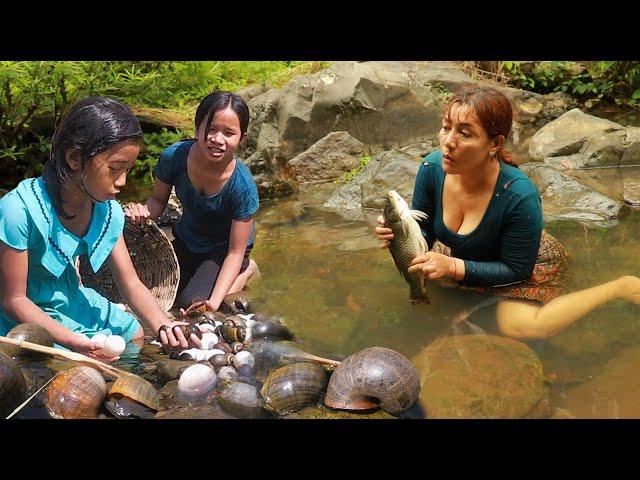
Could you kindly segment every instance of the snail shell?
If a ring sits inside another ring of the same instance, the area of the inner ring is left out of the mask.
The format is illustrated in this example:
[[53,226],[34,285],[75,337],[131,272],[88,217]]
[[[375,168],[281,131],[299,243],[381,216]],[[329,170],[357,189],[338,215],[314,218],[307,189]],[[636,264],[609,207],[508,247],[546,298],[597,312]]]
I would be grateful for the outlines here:
[[327,383],[325,371],[318,364],[304,362],[288,365],[273,371],[267,377],[261,390],[261,394],[266,403],[265,408],[275,412],[280,415],[285,415],[301,409],[310,404],[316,403]]
[[25,400],[27,392],[26,382],[23,373],[18,367],[15,361],[7,354],[0,352],[0,419],[4,419],[13,412],[13,410],[17,407]]
[[237,353],[243,350],[244,348],[244,344],[240,342],[234,342],[231,346],[233,353]]
[[255,358],[250,352],[246,351],[241,351],[236,353],[233,359],[233,364],[237,370],[243,365],[247,364],[251,366],[252,368],[255,367]]
[[242,327],[233,327],[224,325],[219,327],[218,326],[220,334],[227,343],[231,344],[234,342],[242,342],[245,338],[245,329]]
[[221,368],[228,365],[228,362],[226,354],[216,354],[209,359],[209,361],[216,371]]
[[216,349],[222,350],[227,353],[234,353],[234,352],[231,346],[230,346],[226,343],[222,342],[218,342],[214,347]]
[[130,374],[122,374],[119,378],[115,380],[110,389],[108,394],[109,398],[116,399],[126,397],[156,411],[161,409],[160,404],[159,395],[155,388],[146,380],[136,375]]
[[221,366],[218,372],[218,378],[221,380],[235,380],[238,376],[238,372],[234,371],[236,370],[231,367],[227,366]]
[[227,317],[223,324],[228,326],[237,327],[241,327],[246,328],[246,321],[238,316],[229,316],[231,317]]
[[264,338],[288,340],[293,339],[293,335],[287,327],[281,324],[270,321],[257,321],[251,329],[251,334],[252,338]]
[[[51,334],[43,327],[34,323],[20,323],[9,331],[6,336],[15,340],[30,342],[49,347],[53,347],[54,340]],[[8,344],[6,351],[10,356],[28,358],[35,360],[49,358],[49,355],[42,353],[32,351]]]
[[418,397],[420,390],[420,382],[418,372],[408,359],[391,349],[379,347],[371,347],[350,356],[339,364],[331,376],[324,401],[329,408],[351,410],[370,409],[378,406],[383,410],[393,415],[398,415],[411,407]]
[[195,324],[188,324],[186,325],[174,326],[173,328],[179,327],[182,331],[183,334],[187,340],[189,339],[191,334],[195,334],[199,339],[201,339],[203,334],[199,327]]
[[199,306],[191,311],[189,312],[188,316],[191,318],[195,318],[203,315],[208,311],[207,308],[206,304],[202,301],[201,301]]
[[107,394],[106,384],[101,374],[93,368],[85,366],[78,366],[63,372],[56,377],[48,387],[45,395],[44,404],[50,416],[60,419],[91,418],[96,418],[99,413],[100,407]]

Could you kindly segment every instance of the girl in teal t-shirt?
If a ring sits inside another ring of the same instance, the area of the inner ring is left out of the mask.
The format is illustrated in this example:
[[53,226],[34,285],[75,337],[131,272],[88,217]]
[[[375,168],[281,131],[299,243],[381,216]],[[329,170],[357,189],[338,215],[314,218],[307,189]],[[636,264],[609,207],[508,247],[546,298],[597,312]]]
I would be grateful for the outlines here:
[[125,213],[135,221],[158,217],[166,207],[172,186],[183,206],[183,215],[174,227],[174,247],[180,266],[180,280],[176,305],[188,311],[205,299],[208,309],[216,311],[226,295],[242,290],[250,277],[258,272],[257,265],[249,258],[254,236],[253,217],[259,206],[257,187],[249,169],[235,155],[236,149],[246,134],[249,120],[249,110],[241,96],[228,92],[216,91],[204,98],[198,107],[195,118],[196,139],[179,142],[168,147],[163,153],[154,171],[155,189],[150,199],[144,204],[132,204],[125,207]]
[[[143,329],[136,319],[90,288],[82,287],[77,270],[77,258],[85,254],[95,272],[108,260],[115,280],[133,311],[157,334],[163,324],[171,325],[152,295],[138,278],[123,240],[124,212],[115,199],[139,153],[142,134],[138,120],[127,106],[116,100],[103,97],[90,97],[75,104],[63,118],[53,137],[51,155],[41,177],[25,179],[13,190],[0,199],[0,335],[4,335],[18,323],[38,323],[50,332],[56,344],[104,361],[114,361],[117,357],[107,357],[91,338],[98,333],[121,335],[127,341],[143,338]],[[179,333],[168,329],[159,336],[163,344],[188,346],[188,341]],[[199,344],[196,338],[190,338],[191,344]]]

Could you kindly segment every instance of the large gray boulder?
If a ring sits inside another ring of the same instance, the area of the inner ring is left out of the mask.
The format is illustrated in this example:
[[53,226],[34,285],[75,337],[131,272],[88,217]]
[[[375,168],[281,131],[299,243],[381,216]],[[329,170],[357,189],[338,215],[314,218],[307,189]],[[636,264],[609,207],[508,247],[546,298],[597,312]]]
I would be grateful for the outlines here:
[[306,150],[289,161],[292,176],[299,183],[318,181],[342,177],[347,172],[357,167],[364,151],[364,144],[347,133],[341,130],[340,132],[331,132]]
[[372,209],[378,212],[383,208],[387,192],[394,188],[411,205],[415,179],[420,163],[420,158],[395,150],[383,152],[373,157],[367,166],[353,180],[338,187],[327,201],[322,206],[332,210],[347,220],[367,220],[365,209]]
[[627,210],[622,202],[616,201],[576,181],[567,175],[543,163],[530,162],[521,166],[522,171],[527,174],[536,186],[540,193],[543,201],[543,211],[546,216],[561,219],[600,223],[604,226],[610,226],[619,218],[625,214]]
[[611,121],[586,114],[578,109],[573,109],[541,128],[532,138],[529,148],[529,155],[533,160],[542,161],[559,170],[593,167],[626,165],[637,163],[640,158],[640,129],[632,127],[626,127]]

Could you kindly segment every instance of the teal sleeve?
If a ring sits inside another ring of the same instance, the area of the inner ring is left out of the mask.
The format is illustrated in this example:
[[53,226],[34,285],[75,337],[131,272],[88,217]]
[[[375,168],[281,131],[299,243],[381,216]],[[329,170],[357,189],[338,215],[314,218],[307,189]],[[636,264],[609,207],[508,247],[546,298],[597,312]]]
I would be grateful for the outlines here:
[[527,280],[532,274],[538,254],[543,224],[543,217],[540,195],[536,192],[523,197],[515,206],[507,217],[502,227],[500,260],[492,262],[480,262],[465,260],[465,276],[462,283],[466,285],[488,285],[496,287],[517,283]]
[[254,215],[259,206],[259,198],[256,185],[254,183],[248,186],[244,191],[238,195],[233,207],[232,218],[236,220],[246,219]]
[[29,238],[31,231],[31,226],[26,207],[18,195],[10,192],[0,200],[0,241],[13,248],[19,250],[27,250]]
[[418,221],[423,235],[428,243],[429,249],[432,248],[436,238],[433,224],[435,204],[434,200],[435,196],[434,182],[435,166],[428,162],[429,156],[421,164],[418,171],[415,182],[412,200],[412,209],[421,211],[427,214],[427,219]]
[[177,148],[177,144],[174,144],[163,151],[158,162],[153,171],[154,176],[164,183],[171,185],[175,185],[175,163],[173,160],[175,152]]

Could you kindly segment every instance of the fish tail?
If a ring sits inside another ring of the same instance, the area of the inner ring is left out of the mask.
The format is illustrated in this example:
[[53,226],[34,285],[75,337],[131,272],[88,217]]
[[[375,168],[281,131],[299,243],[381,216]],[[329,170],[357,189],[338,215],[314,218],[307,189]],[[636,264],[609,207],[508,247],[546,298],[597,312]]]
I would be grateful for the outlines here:
[[424,303],[429,304],[431,303],[429,299],[427,294],[426,289],[421,283],[417,285],[412,285],[410,289],[410,303],[413,304]]

